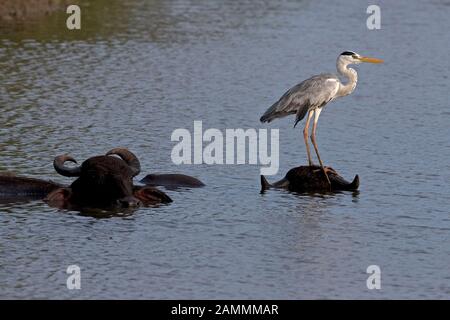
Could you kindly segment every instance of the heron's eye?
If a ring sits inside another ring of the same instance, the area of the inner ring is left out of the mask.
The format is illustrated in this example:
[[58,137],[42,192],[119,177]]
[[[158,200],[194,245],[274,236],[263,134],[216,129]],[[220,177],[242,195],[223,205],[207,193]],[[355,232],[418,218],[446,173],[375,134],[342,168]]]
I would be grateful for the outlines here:
[[357,59],[358,57],[356,55],[352,55],[352,58]]

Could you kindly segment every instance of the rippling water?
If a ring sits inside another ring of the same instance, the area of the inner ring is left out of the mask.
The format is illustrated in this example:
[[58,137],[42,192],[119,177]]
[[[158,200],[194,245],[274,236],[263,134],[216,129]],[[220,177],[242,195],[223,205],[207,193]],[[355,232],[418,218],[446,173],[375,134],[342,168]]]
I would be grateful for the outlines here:
[[[131,0],[126,2],[85,1],[81,32],[68,32],[62,14],[20,28],[0,28],[0,170],[67,183],[71,180],[56,175],[51,165],[54,155],[69,152],[81,160],[119,146],[126,146],[139,155],[145,172],[181,172],[197,176],[208,185],[202,189],[167,191],[175,202],[158,208],[145,208],[103,219],[89,214],[52,209],[41,202],[0,204],[0,298],[450,298],[450,214],[450,136],[448,38],[450,7],[449,1],[381,1],[382,30],[370,31],[366,28],[366,1],[259,1],[156,1]],[[336,55],[347,49],[386,59],[384,65],[359,65],[359,85],[353,95],[331,103],[320,118],[318,140],[322,158],[348,179],[358,172],[361,179],[360,192],[320,196],[300,195],[275,190],[259,195],[259,167],[250,165],[218,166],[196,165],[176,167],[172,162],[170,135],[175,128],[193,129],[193,120],[203,120],[203,128],[280,128],[280,172],[270,180],[282,177],[287,170],[306,161],[300,128],[293,129],[293,116],[264,126],[257,119],[289,87],[314,73],[334,71]],[[366,289],[366,267],[373,264],[381,266],[382,290]],[[67,290],[65,269],[74,263],[81,267],[81,290]]]

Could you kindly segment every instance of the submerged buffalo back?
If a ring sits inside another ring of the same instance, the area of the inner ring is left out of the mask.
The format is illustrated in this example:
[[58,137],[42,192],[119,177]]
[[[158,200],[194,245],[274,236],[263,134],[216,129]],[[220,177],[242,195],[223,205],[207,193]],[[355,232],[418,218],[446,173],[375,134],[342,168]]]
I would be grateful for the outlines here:
[[177,187],[191,187],[193,188],[205,186],[205,184],[198,179],[194,177],[182,174],[149,174],[139,182],[152,186],[156,186]]
[[328,176],[331,183],[331,189],[321,167],[317,166],[301,166],[289,170],[284,180],[289,181],[289,190],[301,192],[314,192],[327,191],[350,190],[357,190],[359,186],[359,179],[357,175],[352,183],[351,183],[342,178],[334,169],[327,167],[328,171]]
[[23,177],[14,176],[9,174],[7,175],[0,175],[0,197],[8,197],[10,198],[16,196],[24,197],[28,196],[34,198],[45,197],[48,193],[62,186],[58,184],[50,181],[47,181],[39,179]]
[[300,167],[294,168],[288,171],[285,178],[289,181],[289,189],[293,191],[306,191],[329,190],[330,188],[323,172],[319,168],[307,166],[302,166]]

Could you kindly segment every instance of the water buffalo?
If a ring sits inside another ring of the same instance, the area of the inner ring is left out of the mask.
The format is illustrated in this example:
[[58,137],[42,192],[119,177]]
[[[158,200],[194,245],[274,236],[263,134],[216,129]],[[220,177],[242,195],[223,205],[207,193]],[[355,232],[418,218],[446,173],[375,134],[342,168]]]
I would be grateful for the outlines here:
[[335,170],[330,167],[325,167],[326,171],[331,183],[331,188],[320,166],[299,166],[288,171],[285,177],[279,181],[272,184],[270,184],[264,176],[261,176],[261,193],[270,188],[283,188],[291,191],[300,192],[318,192],[341,191],[354,191],[358,189],[359,185],[359,178],[357,174],[351,183],[342,178]]
[[140,173],[140,162],[134,154],[126,149],[122,148],[115,148],[106,153],[106,155],[92,157],[84,161],[80,166],[72,167],[68,167],[64,164],[67,162],[77,163],[75,159],[68,155],[63,155],[57,156],[54,160],[54,168],[60,174],[66,177],[76,177],[77,179],[68,187],[61,187],[49,193],[44,200],[53,206],[62,207],[109,207],[113,206],[130,207],[136,207],[140,205],[148,205],[172,202],[171,198],[161,191],[153,187],[147,186],[137,186],[133,185],[133,178]]

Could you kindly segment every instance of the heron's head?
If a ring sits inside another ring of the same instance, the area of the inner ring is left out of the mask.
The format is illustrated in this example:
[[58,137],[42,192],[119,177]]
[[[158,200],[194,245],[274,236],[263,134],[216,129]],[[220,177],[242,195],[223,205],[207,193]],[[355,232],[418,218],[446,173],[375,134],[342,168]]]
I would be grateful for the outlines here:
[[375,58],[368,57],[362,56],[357,53],[350,51],[346,51],[342,53],[341,53],[338,58],[338,62],[342,63],[345,65],[354,64],[358,64],[363,62],[374,63],[381,63],[384,61],[383,60]]

